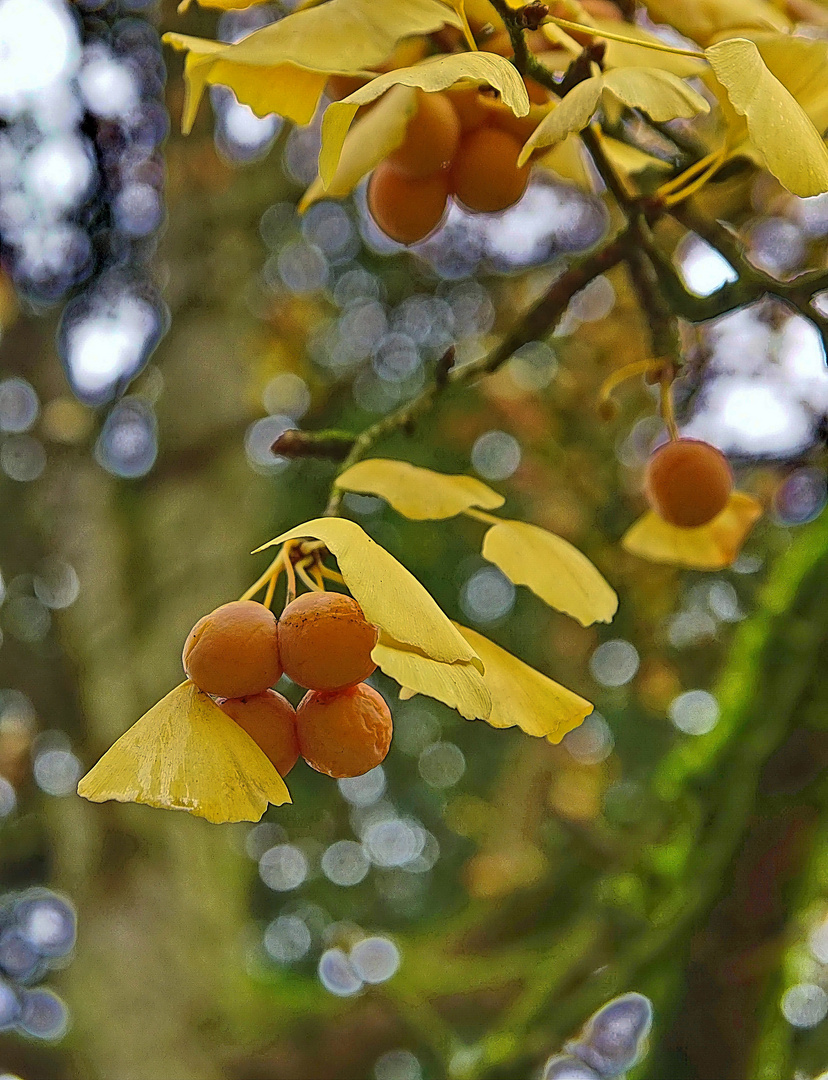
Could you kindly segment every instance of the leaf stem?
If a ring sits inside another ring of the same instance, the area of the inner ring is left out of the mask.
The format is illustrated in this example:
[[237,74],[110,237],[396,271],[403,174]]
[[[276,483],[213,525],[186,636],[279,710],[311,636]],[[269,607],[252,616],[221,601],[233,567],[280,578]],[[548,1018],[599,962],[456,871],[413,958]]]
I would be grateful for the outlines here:
[[296,596],[296,577],[291,555],[292,542],[287,540],[283,546],[284,558],[284,563],[288,581],[285,602],[286,606],[292,602]]
[[311,591],[324,591],[324,586],[314,581],[308,573],[306,567],[311,566],[313,562],[313,556],[309,556],[295,564],[294,568],[296,573],[305,585]]
[[462,513],[468,517],[492,525],[502,524],[502,520],[496,516],[475,508],[468,508]]
[[684,49],[646,40],[633,38],[594,27],[549,15],[545,21],[551,22],[563,29],[615,41],[626,44],[680,56],[685,56],[703,60],[707,60],[705,53],[695,50]]
[[276,584],[281,571],[281,565],[271,577],[266,592],[264,600],[264,606],[270,608],[274,597]]
[[281,565],[283,558],[283,550],[280,550],[267,568],[257,581],[246,590],[239,599],[242,601],[248,600],[255,596],[270,580],[275,575],[281,572]]

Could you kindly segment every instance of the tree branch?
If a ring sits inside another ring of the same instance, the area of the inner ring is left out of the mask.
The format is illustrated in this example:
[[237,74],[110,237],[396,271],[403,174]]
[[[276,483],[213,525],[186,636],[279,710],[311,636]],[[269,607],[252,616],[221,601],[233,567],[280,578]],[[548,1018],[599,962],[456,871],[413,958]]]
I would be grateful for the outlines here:
[[[574,262],[547,290],[493,350],[477,360],[450,369],[442,376],[439,363],[434,378],[416,397],[367,428],[356,438],[337,475],[365,457],[377,442],[395,432],[410,430],[419,417],[430,408],[443,392],[456,387],[464,387],[495,371],[524,345],[541,337],[557,324],[574,296],[590,282],[622,261],[628,253],[628,232],[622,232],[602,248]],[[343,491],[333,486],[325,513],[333,516],[339,512]]]

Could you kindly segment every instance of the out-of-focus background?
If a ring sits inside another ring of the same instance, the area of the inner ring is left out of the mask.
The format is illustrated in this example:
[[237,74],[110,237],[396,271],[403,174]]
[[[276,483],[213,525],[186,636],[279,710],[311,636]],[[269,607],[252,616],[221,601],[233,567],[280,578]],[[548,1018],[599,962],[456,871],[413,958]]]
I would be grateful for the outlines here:
[[[249,551],[283,529],[321,513],[333,472],[330,463],[274,459],[269,446],[289,426],[361,429],[419,390],[433,362],[454,342],[461,360],[480,355],[572,255],[598,242],[609,225],[600,199],[548,174],[535,180],[521,204],[496,219],[453,212],[446,227],[412,256],[379,235],[356,200],[318,203],[300,219],[294,205],[315,172],[318,132],[259,118],[218,88],[188,139],[177,134],[183,97],[180,57],[161,55],[161,29],[235,39],[280,15],[270,4],[224,15],[130,0],[0,0],[0,972],[0,1071],[25,1080],[517,1080],[534,1076],[595,1009],[625,990],[647,994],[656,1012],[649,1052],[630,1075],[643,1078],[814,1077],[828,1067],[828,840],[826,821],[828,590],[824,447],[828,378],[820,336],[804,318],[768,299],[699,330],[679,399],[685,431],[719,444],[770,509],[731,571],[702,575],[651,565],[622,552],[617,540],[642,508],[641,470],[660,427],[649,391],[630,387],[609,423],[596,412],[597,391],[610,369],[647,356],[645,327],[622,274],[599,278],[576,298],[553,337],[525,348],[490,380],[443,401],[411,437],[395,436],[380,452],[446,471],[471,472],[506,494],[508,513],[553,529],[586,550],[621,594],[613,626],[583,629],[516,587],[479,556],[480,526],[472,520],[411,524],[372,497],[347,496],[345,510],[424,581],[444,608],[595,702],[597,711],[559,746],[470,722],[424,697],[397,703],[391,683],[376,681],[393,702],[396,736],[387,762],[364,777],[335,784],[300,764],[289,779],[294,805],[270,810],[259,825],[213,826],[185,814],[79,800],[75,783],[122,731],[181,679],[180,646],[197,617],[242,592],[266,564]],[[749,169],[717,185],[710,201],[745,231],[753,259],[772,274],[825,264],[828,198],[797,199]],[[732,273],[716,253],[694,239],[675,255],[688,286],[706,296]]]

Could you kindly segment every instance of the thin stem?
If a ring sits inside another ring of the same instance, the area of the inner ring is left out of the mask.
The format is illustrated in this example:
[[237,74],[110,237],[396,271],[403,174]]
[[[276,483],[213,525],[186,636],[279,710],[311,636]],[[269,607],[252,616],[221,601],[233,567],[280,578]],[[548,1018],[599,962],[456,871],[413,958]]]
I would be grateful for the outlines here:
[[276,584],[281,571],[281,567],[279,567],[276,573],[271,576],[264,599],[264,606],[270,608],[272,603],[275,592]]
[[295,564],[294,568],[296,573],[305,585],[311,591],[324,591],[310,576],[305,568],[310,565],[312,561],[312,557],[308,557]]
[[[600,249],[577,260],[549,286],[547,290],[492,351],[478,359],[451,369],[443,386],[432,382],[418,395],[362,432],[355,440],[351,451],[339,470],[337,476],[368,455],[375,444],[385,437],[399,431],[410,431],[421,415],[429,409],[443,392],[456,387],[466,387],[501,367],[521,347],[544,336],[557,324],[574,296],[595,278],[619,264],[627,256],[629,237],[625,230]],[[344,492],[333,483],[325,512],[326,516],[338,516]]]
[[662,418],[673,442],[680,438],[678,426],[676,421],[672,388],[672,376],[665,373],[662,377],[660,385],[660,407]]
[[323,577],[329,580],[334,581],[340,584],[346,584],[343,576],[337,572],[332,570],[329,568],[323,565],[319,567],[319,571]]
[[686,56],[706,60],[705,54],[699,51],[683,49],[659,43],[632,38],[587,25],[574,22],[549,15],[546,20],[566,30],[571,30],[588,35],[646,48],[675,55]]
[[291,603],[296,598],[296,577],[291,556],[291,541],[287,541],[284,545],[283,549],[284,553],[284,561],[288,584],[286,594],[286,605]]
[[521,74],[525,74],[529,51],[524,38],[524,28],[520,26],[515,16],[515,10],[508,5],[505,0],[491,0],[492,5],[500,16],[504,23],[510,39],[514,55],[514,65]]
[[664,206],[668,208],[685,200],[700,190],[717,171],[725,159],[728,148],[724,148],[716,154],[703,171],[684,187],[667,195],[663,199]]
[[657,189],[656,196],[663,200],[678,189],[682,188],[701,173],[705,172],[710,165],[715,162],[717,166],[727,152],[726,145],[699,159],[680,173],[664,183]]
[[490,524],[500,524],[502,520],[495,516],[475,508],[469,508],[462,512],[465,516]]
[[646,375],[660,370],[663,366],[663,359],[644,359],[627,364],[611,373],[601,385],[598,396],[600,404],[609,401],[613,392],[626,381],[639,375]]
[[310,570],[311,576],[313,577],[319,591],[325,591],[325,587],[321,567],[318,558],[313,561]]
[[273,574],[280,570],[280,566],[283,558],[283,550],[280,550],[271,563],[257,581],[244,592],[240,598],[242,601],[251,599],[254,596],[269,582]]

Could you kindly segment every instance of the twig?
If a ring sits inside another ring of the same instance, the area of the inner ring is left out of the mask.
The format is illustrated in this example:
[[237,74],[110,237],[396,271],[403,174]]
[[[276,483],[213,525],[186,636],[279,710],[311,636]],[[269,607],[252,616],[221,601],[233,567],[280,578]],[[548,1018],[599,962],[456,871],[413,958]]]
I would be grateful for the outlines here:
[[525,76],[530,60],[531,54],[526,43],[524,34],[526,27],[521,21],[516,10],[508,5],[505,0],[491,0],[493,6],[503,21],[509,35],[514,55],[514,65],[521,74]]
[[281,434],[270,447],[273,454],[289,458],[322,458],[330,460],[345,460],[356,437],[351,433],[335,430],[327,430],[313,433],[291,428]]
[[[441,393],[451,388],[468,386],[483,376],[493,373],[522,346],[545,335],[562,317],[573,297],[591,281],[621,262],[628,253],[628,235],[625,231],[610,241],[601,249],[578,260],[553,283],[546,292],[491,352],[479,359],[451,369],[442,385],[433,381],[416,397],[363,431],[354,441],[350,452],[344,461],[338,475],[366,456],[378,441],[398,431],[409,430],[419,417],[432,406]],[[338,515],[344,492],[333,485],[325,513],[328,517]]]

